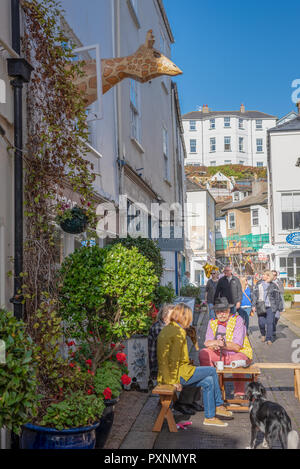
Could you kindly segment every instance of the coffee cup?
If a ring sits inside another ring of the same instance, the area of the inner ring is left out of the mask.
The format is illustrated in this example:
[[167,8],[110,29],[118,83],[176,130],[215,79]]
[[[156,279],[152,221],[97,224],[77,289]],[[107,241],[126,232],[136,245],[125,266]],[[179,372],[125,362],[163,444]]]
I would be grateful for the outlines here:
[[217,370],[220,371],[224,370],[224,362],[222,361],[217,361],[216,364]]

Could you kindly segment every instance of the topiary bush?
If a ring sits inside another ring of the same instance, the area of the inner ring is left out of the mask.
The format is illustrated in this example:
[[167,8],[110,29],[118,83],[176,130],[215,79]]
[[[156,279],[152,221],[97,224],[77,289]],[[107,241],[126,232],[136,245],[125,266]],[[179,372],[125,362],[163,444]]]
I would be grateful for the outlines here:
[[99,365],[112,356],[113,352],[110,346],[111,342],[116,342],[116,348],[120,347],[123,340],[137,333],[141,334],[147,332],[151,323],[148,314],[153,297],[153,293],[158,281],[150,261],[141,254],[136,247],[128,249],[121,244],[116,244],[103,249],[97,246],[91,247],[83,247],[66,258],[60,272],[61,278],[60,291],[61,313],[66,325],[66,337],[77,339],[77,343],[88,343],[92,358],[92,371],[95,372]]
[[158,247],[157,242],[150,239],[141,237],[135,238],[129,237],[116,239],[111,242],[112,245],[117,244],[121,244],[128,248],[136,247],[141,254],[143,255],[152,263],[155,273],[159,280],[160,280],[163,273],[164,263],[165,263],[164,259],[161,254],[160,248]]
[[36,349],[32,341],[26,333],[24,323],[16,319],[11,312],[0,310],[0,340],[4,341],[5,349],[5,363],[0,363],[0,428],[5,427],[19,434],[21,426],[26,423],[37,414],[37,408],[39,397],[37,394],[36,365],[35,359]]

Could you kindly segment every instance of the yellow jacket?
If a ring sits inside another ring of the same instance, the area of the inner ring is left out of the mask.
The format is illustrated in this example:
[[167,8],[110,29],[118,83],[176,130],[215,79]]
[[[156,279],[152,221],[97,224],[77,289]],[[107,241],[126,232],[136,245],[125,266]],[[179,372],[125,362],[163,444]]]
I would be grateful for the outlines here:
[[186,381],[188,381],[194,373],[196,367],[189,364],[189,357],[186,336],[186,331],[175,322],[171,322],[169,325],[164,327],[158,336],[157,345],[158,371],[158,376],[157,378],[158,384],[175,384],[180,383],[180,376]]

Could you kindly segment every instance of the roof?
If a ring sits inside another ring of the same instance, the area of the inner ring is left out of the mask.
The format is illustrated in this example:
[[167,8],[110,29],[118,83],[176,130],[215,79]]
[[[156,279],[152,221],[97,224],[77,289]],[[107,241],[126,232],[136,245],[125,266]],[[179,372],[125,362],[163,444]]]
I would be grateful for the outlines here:
[[194,192],[205,191],[206,189],[196,182],[193,181],[188,178],[186,180],[186,191],[189,192]]
[[268,133],[292,131],[300,131],[300,116],[299,114],[296,118],[289,120],[289,121],[277,126],[272,128],[268,130]]
[[221,218],[222,218],[226,215],[222,212],[222,209],[227,205],[228,205],[228,200],[226,201],[216,203],[215,208],[215,215],[216,219]]
[[207,112],[197,111],[193,111],[182,116],[182,119],[187,120],[202,120],[213,117],[217,116],[221,117],[224,116],[237,116],[241,118],[264,119],[277,119],[277,117],[272,115],[267,114],[259,111],[247,111],[243,112],[239,111],[211,111]]
[[249,196],[238,202],[230,202],[230,203],[223,206],[222,211],[227,211],[231,209],[237,209],[246,208],[255,205],[267,205],[268,201],[268,191],[267,182],[263,182],[259,185],[261,186],[256,186],[256,189],[254,193],[253,193]]

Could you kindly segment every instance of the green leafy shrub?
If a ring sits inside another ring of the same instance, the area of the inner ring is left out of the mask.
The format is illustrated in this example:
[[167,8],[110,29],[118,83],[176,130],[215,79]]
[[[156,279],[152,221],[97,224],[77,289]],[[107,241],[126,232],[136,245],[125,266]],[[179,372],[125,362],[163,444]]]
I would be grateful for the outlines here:
[[38,402],[36,372],[36,365],[35,358],[36,350],[33,343],[26,333],[24,323],[16,319],[11,312],[0,310],[0,338],[5,344],[6,354],[5,359],[6,363],[0,363],[0,428],[5,427],[19,434],[21,426],[36,415]]
[[295,301],[294,300],[294,295],[290,293],[284,293],[284,301],[289,302]]
[[186,286],[181,288],[180,293],[181,296],[188,297],[195,297],[196,299],[196,303],[201,303],[201,291],[200,287],[197,287],[192,285],[188,285]]
[[122,369],[118,365],[108,361],[103,363],[101,367],[96,371],[94,381],[94,386],[96,395],[103,398],[103,393],[106,388],[110,388],[112,394],[111,398],[116,398],[119,396],[122,389],[121,380],[122,374]]
[[88,343],[91,352],[92,366],[91,371],[95,372],[98,366],[112,356],[113,352],[110,347],[110,342],[116,342],[117,349],[123,340],[130,337],[134,334],[147,332],[151,324],[151,320],[148,315],[155,288],[158,282],[158,278],[154,273],[151,262],[142,255],[135,246],[129,250],[121,244],[116,244],[103,249],[96,246],[92,247],[83,247],[66,258],[61,269],[61,287],[60,292],[61,312],[65,321],[67,337],[74,338],[81,344]]
[[164,263],[164,259],[161,254],[160,248],[158,247],[157,242],[150,239],[141,237],[135,238],[129,237],[116,239],[112,241],[112,245],[117,244],[121,244],[129,249],[135,246],[142,255],[143,255],[152,263],[155,273],[159,280],[163,273]]
[[103,401],[93,394],[89,395],[80,392],[76,392],[66,397],[63,401],[51,404],[48,408],[41,422],[41,426],[53,427],[59,430],[70,428],[76,428],[91,425],[99,421],[105,407]]
[[165,303],[171,303],[175,300],[176,294],[171,282],[166,286],[158,286],[155,291],[155,298],[154,302],[156,306],[160,306]]

